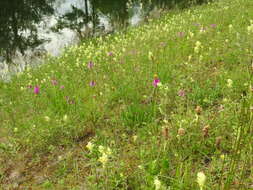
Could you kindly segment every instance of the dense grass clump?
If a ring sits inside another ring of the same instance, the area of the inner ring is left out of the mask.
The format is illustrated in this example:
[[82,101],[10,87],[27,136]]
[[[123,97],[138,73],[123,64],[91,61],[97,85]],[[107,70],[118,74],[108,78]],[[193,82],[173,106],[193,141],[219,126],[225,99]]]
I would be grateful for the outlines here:
[[130,28],[127,32],[110,35],[90,40],[78,46],[67,48],[61,56],[56,58],[48,57],[45,64],[35,69],[27,68],[25,72],[16,76],[8,83],[0,82],[0,184],[3,189],[138,189],[204,190],[211,189],[253,189],[253,77],[253,0],[221,0],[209,4],[169,13],[159,20],[151,20],[148,24],[134,28]]

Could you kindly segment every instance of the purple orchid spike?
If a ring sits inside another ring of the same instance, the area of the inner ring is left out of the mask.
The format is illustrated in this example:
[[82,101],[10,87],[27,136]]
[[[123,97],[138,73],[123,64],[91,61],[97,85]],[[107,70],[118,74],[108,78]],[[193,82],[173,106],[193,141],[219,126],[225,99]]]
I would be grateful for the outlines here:
[[94,64],[91,60],[87,65],[88,69],[92,69],[94,65]]
[[183,97],[187,94],[186,93],[185,90],[182,89],[178,91],[178,96]]
[[113,56],[113,52],[108,52],[108,56]]
[[92,87],[96,85],[95,81],[91,80],[93,81],[90,81],[89,85]]
[[161,81],[157,78],[156,77],[153,81],[153,86],[156,87],[157,87],[160,82]]
[[56,86],[58,84],[57,80],[53,79],[52,78],[51,83],[52,85]]
[[34,94],[39,94],[40,90],[39,86],[35,86],[34,89]]

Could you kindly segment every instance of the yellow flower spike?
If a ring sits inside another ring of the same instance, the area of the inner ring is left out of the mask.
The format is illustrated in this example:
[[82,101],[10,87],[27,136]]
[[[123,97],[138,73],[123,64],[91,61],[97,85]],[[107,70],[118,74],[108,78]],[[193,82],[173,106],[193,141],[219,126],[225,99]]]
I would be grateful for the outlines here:
[[221,157],[220,158],[223,160],[225,159],[225,155],[223,154],[219,156]]
[[159,177],[155,177],[154,181],[155,189],[157,190],[161,189],[161,181],[157,178]]
[[92,151],[94,147],[94,145],[91,141],[87,143],[89,144],[86,145],[86,148],[90,151]]
[[206,179],[206,175],[202,172],[198,172],[197,175],[197,182],[200,188],[200,190],[203,190],[204,184],[205,186]]

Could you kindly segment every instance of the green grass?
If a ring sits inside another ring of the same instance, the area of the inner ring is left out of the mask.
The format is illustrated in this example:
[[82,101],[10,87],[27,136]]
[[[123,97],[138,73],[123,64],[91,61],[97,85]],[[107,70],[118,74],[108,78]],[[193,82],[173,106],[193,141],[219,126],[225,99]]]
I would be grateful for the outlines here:
[[[48,56],[45,64],[35,69],[29,69],[13,78],[9,83],[0,82],[0,183],[3,189],[109,189],[158,189],[160,183],[160,189],[183,190],[195,190],[200,188],[197,182],[197,173],[202,171],[207,178],[202,190],[218,189],[223,190],[240,189],[244,190],[253,188],[253,61],[253,0],[221,0],[213,3],[194,7],[180,11],[174,11],[157,20],[151,20],[148,24],[119,33],[90,40],[78,46],[67,48],[62,56],[55,58]],[[155,78],[161,80],[157,88],[152,84]],[[39,94],[34,94],[34,86],[39,86],[40,90]],[[91,68],[86,67],[90,61],[95,65]],[[95,86],[90,86],[91,81],[95,82]]]

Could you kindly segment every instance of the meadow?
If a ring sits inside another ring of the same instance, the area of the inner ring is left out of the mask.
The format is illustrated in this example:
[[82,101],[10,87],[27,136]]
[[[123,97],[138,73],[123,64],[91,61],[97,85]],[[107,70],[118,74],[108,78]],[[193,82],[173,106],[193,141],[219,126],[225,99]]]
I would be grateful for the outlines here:
[[181,10],[174,10],[167,13],[159,19],[150,19],[149,23],[113,34],[88,40],[80,45],[66,48],[60,57],[46,56],[44,64],[36,68],[27,67],[25,71],[13,77],[10,82],[0,82],[0,189],[18,189],[117,190],[224,190],[253,189],[253,0],[221,0]]

